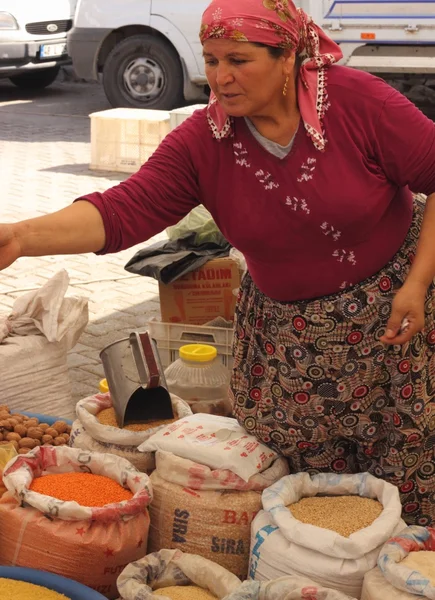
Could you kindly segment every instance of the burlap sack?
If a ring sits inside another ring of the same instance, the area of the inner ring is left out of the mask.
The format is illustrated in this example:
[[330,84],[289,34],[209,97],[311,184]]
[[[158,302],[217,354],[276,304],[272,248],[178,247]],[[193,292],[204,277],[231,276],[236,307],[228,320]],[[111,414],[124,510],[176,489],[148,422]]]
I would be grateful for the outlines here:
[[[0,564],[10,566],[20,566],[48,571],[80,582],[100,592],[110,599],[117,599],[116,579],[127,564],[146,555],[149,524],[148,505],[152,497],[151,486],[147,475],[139,472],[125,460],[109,454],[89,453],[65,447],[39,447],[26,455],[20,455],[8,463],[3,479],[8,491],[0,501],[0,529],[2,541],[0,545]],[[83,507],[74,502],[64,502],[28,490],[33,478],[48,473],[57,473],[71,471],[83,471],[108,476],[135,493],[131,500],[98,508]]]
[[224,567],[241,579],[245,579],[248,570],[251,523],[261,506],[261,492],[289,472],[287,462],[284,458],[277,459],[271,467],[246,482],[229,470],[212,470],[207,467],[165,452],[158,452],[156,456],[156,469],[150,477],[152,483],[154,499],[150,509],[151,522],[148,551],[154,552],[167,548],[178,548],[204,557]]

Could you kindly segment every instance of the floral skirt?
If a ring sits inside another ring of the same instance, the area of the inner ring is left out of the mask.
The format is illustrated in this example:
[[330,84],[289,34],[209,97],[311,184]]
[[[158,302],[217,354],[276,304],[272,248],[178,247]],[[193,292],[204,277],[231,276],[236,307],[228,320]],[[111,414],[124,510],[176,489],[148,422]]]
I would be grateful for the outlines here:
[[247,431],[288,458],[291,471],[350,473],[367,471],[398,486],[401,496],[404,519],[410,524],[435,525],[435,286],[431,285],[426,296],[424,329],[403,346],[387,346],[379,341],[385,331],[394,294],[403,284],[415,252],[425,205],[416,199],[412,225],[401,249],[383,270],[365,281],[342,293],[307,301],[297,301],[287,304],[272,300],[259,291],[248,274],[243,279],[236,311],[233,372],[231,390],[234,415]]

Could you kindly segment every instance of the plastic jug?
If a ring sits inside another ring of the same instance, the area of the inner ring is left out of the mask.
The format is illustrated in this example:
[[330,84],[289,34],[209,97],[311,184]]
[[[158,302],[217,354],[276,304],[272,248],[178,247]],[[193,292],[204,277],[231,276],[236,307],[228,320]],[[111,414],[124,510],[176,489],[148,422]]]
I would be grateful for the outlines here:
[[179,348],[179,358],[166,368],[165,373],[166,383],[169,391],[186,401],[190,406],[193,413],[206,413],[227,416],[231,415],[231,406],[229,401],[228,392],[230,377],[230,372],[223,364],[217,354],[217,350],[212,346],[200,344],[189,344]]

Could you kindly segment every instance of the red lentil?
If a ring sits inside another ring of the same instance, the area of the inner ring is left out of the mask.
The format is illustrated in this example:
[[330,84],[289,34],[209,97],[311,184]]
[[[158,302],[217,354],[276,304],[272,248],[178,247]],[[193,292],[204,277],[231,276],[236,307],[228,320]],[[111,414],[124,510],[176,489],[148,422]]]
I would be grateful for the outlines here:
[[44,475],[34,479],[30,487],[30,490],[65,501],[75,501],[82,506],[89,507],[100,507],[109,504],[129,500],[133,497],[133,493],[125,489],[117,482],[107,477],[88,473],[72,472],[67,473]]

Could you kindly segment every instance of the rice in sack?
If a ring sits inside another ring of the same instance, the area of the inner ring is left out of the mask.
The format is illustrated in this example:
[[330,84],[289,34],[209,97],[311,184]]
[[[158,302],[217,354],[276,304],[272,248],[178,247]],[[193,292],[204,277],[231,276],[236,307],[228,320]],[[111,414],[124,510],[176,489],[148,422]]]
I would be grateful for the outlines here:
[[[404,528],[405,524],[401,519],[401,507],[398,488],[367,473],[351,475],[323,474],[310,476],[307,472],[284,477],[263,492],[262,499],[263,510],[258,513],[252,525],[251,552],[249,574],[251,578],[259,581],[272,580],[289,575],[296,575],[309,578],[326,588],[335,589],[352,597],[360,598],[364,575],[375,566],[382,546],[387,539]],[[368,522],[365,514],[354,511],[349,513],[345,531],[339,533],[341,525],[346,519],[344,512],[333,514],[331,510],[324,512],[322,522],[317,521],[317,525],[302,522],[294,516],[289,508],[304,498],[310,499],[315,496],[361,496],[363,500],[368,499],[380,502],[383,508],[379,515],[377,502]]]
[[259,441],[239,425],[236,419],[214,415],[198,413],[164,427],[139,446],[140,452],[154,452],[158,450],[169,452],[186,459],[198,462],[213,469],[229,469],[246,482],[253,476],[263,471],[273,463],[278,457],[277,453]]
[[192,461],[178,457],[170,453],[159,451],[156,455],[156,470],[152,473],[150,478],[153,488],[153,502],[149,508],[151,519],[148,552],[153,552],[168,548],[178,548],[184,551],[200,555],[221,565],[242,579],[247,577],[249,558],[251,524],[257,513],[261,508],[261,492],[288,473],[287,461],[283,458],[279,458],[265,471],[254,476],[246,482],[229,470],[212,470],[208,467]]
[[[386,580],[399,590],[433,599],[435,599],[435,528],[429,527],[411,526],[406,528],[397,535],[387,541],[381,550],[378,561],[378,565]],[[424,557],[419,557],[420,553],[424,553]]]
[[[73,425],[70,442],[70,446],[94,452],[111,453],[126,459],[142,472],[150,473],[155,467],[154,452],[140,452],[137,447],[164,426],[165,422],[152,422],[144,424],[133,424],[120,429],[117,424],[114,410],[111,399],[110,392],[103,394],[97,394],[79,401],[76,407],[77,418]],[[191,415],[192,412],[187,403],[176,396],[171,396],[175,420]]]
[[[116,579],[126,564],[143,557],[146,551],[149,523],[148,506],[152,498],[149,477],[136,469],[127,461],[114,455],[91,453],[62,446],[56,447],[49,446],[38,448],[25,455],[20,455],[8,463],[3,479],[8,491],[0,501],[0,530],[3,538],[0,547],[0,564],[34,568],[54,573],[82,583],[111,599],[117,598]],[[89,502],[90,483],[94,478],[99,480],[93,488],[98,498],[93,508],[79,503]],[[109,480],[111,488],[101,484],[101,479]],[[78,481],[74,485],[68,484],[68,476]],[[82,485],[78,483],[79,478],[89,478]],[[45,478],[52,478],[51,485]],[[40,493],[30,488],[46,492]]]
[[150,554],[126,567],[118,578],[117,584],[121,600],[157,600],[172,600],[178,596],[182,598],[184,593],[191,594],[183,596],[188,600],[203,600],[203,596],[207,596],[221,600],[240,587],[241,582],[238,578],[222,567],[202,557],[177,550],[164,549],[159,552]]

